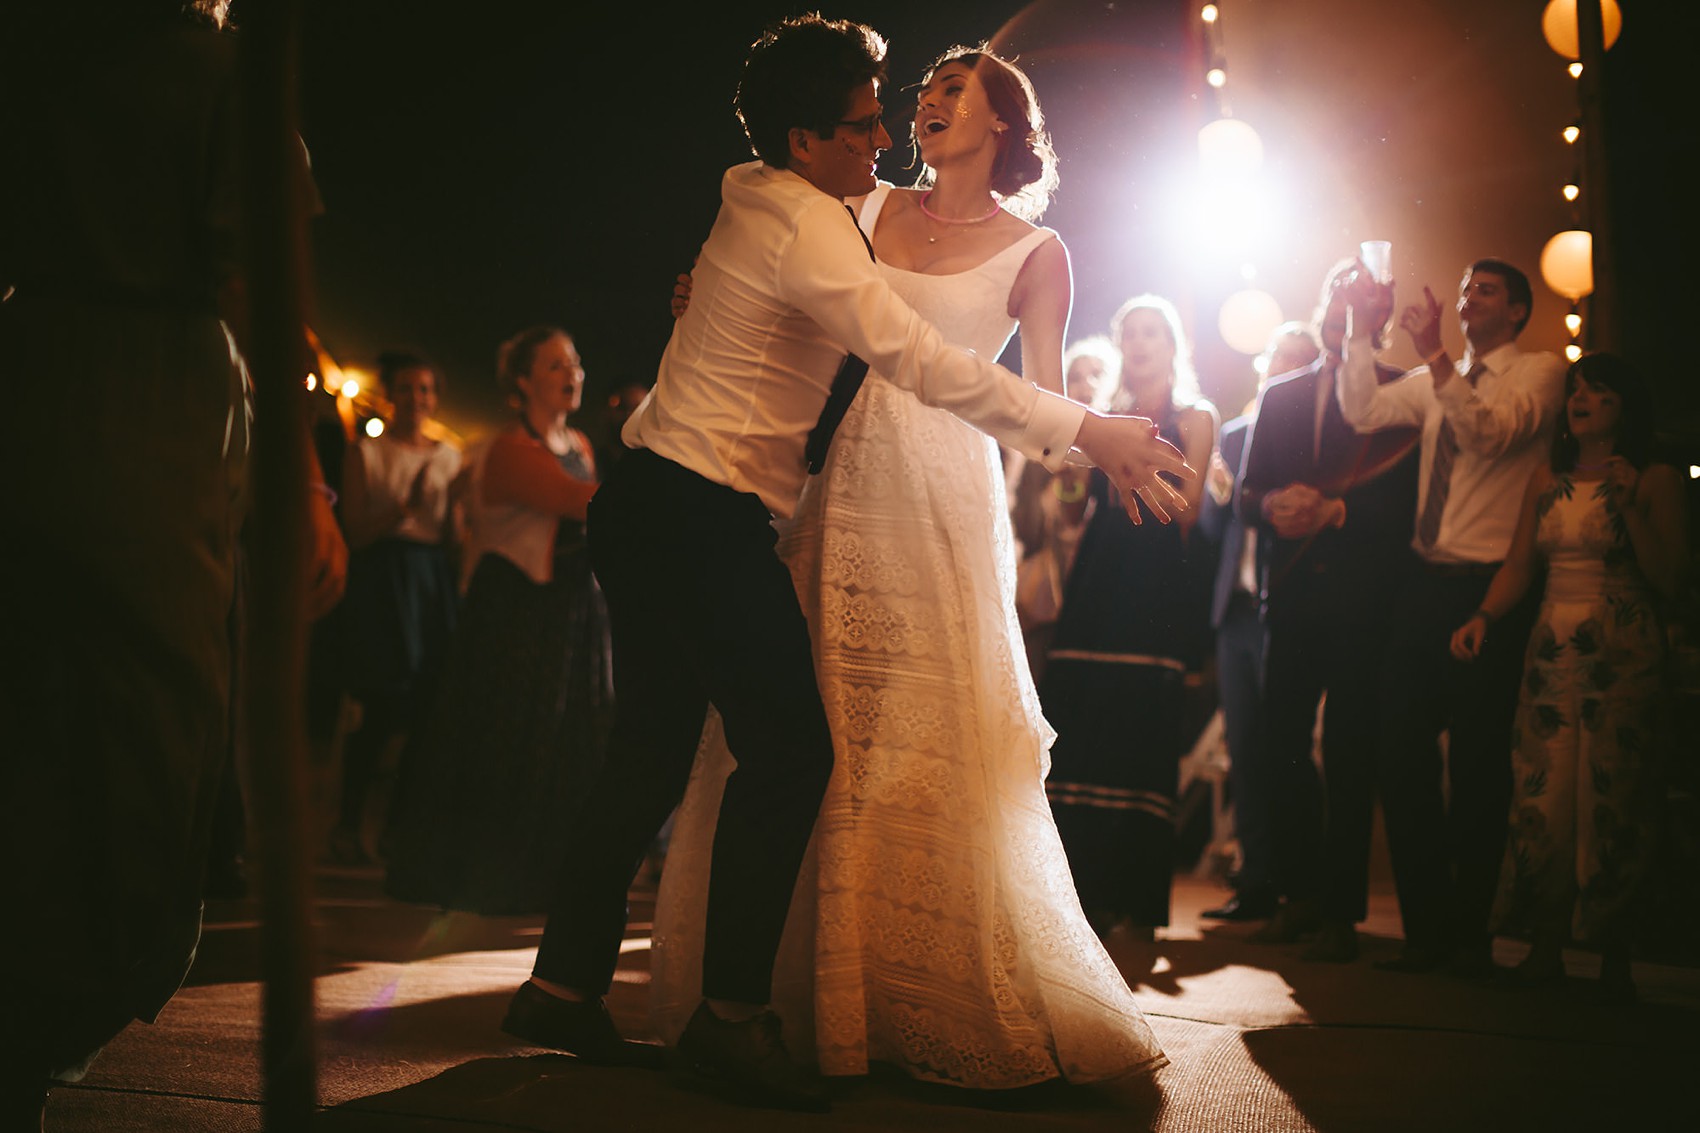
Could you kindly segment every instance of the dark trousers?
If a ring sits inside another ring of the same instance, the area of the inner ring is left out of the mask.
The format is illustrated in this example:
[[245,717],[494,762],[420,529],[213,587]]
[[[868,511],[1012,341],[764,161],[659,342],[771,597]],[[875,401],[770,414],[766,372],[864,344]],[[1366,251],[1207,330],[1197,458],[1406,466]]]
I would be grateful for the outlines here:
[[774,552],[775,536],[769,513],[756,497],[726,488],[644,450],[624,457],[592,500],[588,520],[590,557],[609,608],[617,714],[603,770],[568,841],[534,971],[538,976],[583,991],[602,994],[610,986],[626,921],[626,892],[656,835],[684,793],[710,703],[718,709],[736,768],[727,782],[714,843],[706,926],[703,990],[710,997],[760,1004],[770,999],[772,966],[798,871],[832,767],[832,743],[816,682],[810,638],[789,574]]
[[1216,633],[1217,684],[1229,757],[1229,781],[1235,834],[1242,855],[1235,886],[1242,894],[1273,891],[1272,797],[1268,761],[1263,751],[1262,722],[1267,636],[1255,596],[1238,589],[1231,594]]
[[[1489,629],[1478,657],[1469,663],[1454,660],[1449,651],[1450,636],[1482,602],[1491,577],[1487,571],[1472,574],[1440,573],[1413,559],[1398,597],[1389,634],[1382,686],[1382,798],[1390,852],[1407,944],[1434,950],[1483,947],[1490,939],[1489,923],[1506,837],[1511,785],[1511,736],[1525,648],[1538,604],[1534,593]],[[1444,762],[1437,742],[1443,730],[1449,736]]]
[[[1265,687],[1264,740],[1276,784],[1277,870],[1282,891],[1293,899],[1315,901],[1325,919],[1359,923],[1367,913],[1368,869],[1376,785],[1382,657],[1394,584],[1365,570],[1332,565],[1330,570],[1294,569],[1283,578],[1282,591],[1270,596],[1268,670]],[[1318,709],[1322,711],[1320,776],[1313,754]]]

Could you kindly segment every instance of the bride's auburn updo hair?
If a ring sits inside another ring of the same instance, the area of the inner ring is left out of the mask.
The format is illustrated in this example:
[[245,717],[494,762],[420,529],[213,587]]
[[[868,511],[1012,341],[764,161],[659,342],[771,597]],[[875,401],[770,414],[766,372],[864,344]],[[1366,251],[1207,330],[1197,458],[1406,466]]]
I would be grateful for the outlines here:
[[[955,46],[945,51],[928,68],[920,85],[925,86],[944,65],[961,61],[972,67],[994,113],[1008,128],[999,135],[998,153],[991,172],[991,188],[1000,198],[1005,210],[1034,223],[1043,215],[1058,184],[1057,161],[1034,88],[1026,74],[1014,64],[996,55],[983,43],[977,46]],[[933,184],[933,172],[924,166],[916,185],[923,187]]]

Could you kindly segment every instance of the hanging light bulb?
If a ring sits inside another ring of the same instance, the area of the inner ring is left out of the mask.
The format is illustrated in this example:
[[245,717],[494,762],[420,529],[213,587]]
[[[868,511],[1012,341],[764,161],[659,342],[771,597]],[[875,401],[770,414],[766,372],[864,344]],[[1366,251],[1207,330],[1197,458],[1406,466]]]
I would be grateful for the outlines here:
[[1260,166],[1263,156],[1263,145],[1255,129],[1240,119],[1230,118],[1218,118],[1205,125],[1198,134],[1201,165],[1208,174],[1230,178],[1240,178],[1253,172]]
[[[1580,39],[1577,8],[1577,0],[1550,0],[1542,14],[1542,32],[1548,44],[1555,52],[1568,59],[1578,59],[1580,54]],[[1617,0],[1598,0],[1601,16],[1601,28],[1604,47],[1608,50],[1615,43],[1622,29],[1623,17]]]
[[375,417],[368,420],[364,428],[365,434],[371,438],[378,438],[384,431],[385,428],[383,420]]
[[1593,291],[1592,256],[1592,235],[1587,230],[1570,230],[1557,234],[1548,240],[1540,256],[1540,270],[1546,282],[1555,292],[1572,300],[1577,300]]
[[1562,190],[1562,194],[1567,201],[1574,202],[1579,197],[1580,191],[1579,186],[1573,182],[1564,184]]
[[1568,361],[1573,362],[1577,361],[1581,356],[1583,352],[1581,347],[1577,344],[1573,342],[1566,346],[1564,352]]
[[1578,61],[1570,63],[1567,68],[1569,75],[1574,79],[1579,79],[1583,69],[1582,63]]
[[309,372],[305,379],[305,387],[310,392],[316,390],[318,383],[318,378],[316,374]]
[[1582,323],[1582,317],[1574,309],[1566,315],[1564,321],[1569,334],[1573,337],[1579,333]]
[[1568,144],[1574,144],[1577,140],[1580,134],[1580,130],[1577,125],[1572,124],[1565,127],[1562,133],[1563,140]]
[[1225,86],[1226,80],[1225,70],[1220,67],[1212,67],[1206,74],[1207,81],[1211,87],[1219,89]]
[[350,378],[344,382],[341,388],[341,392],[342,396],[351,400],[359,394],[360,390],[360,386],[357,380]]
[[1200,14],[1203,22],[1212,24],[1217,21],[1219,14],[1218,7],[1214,4],[1207,4],[1203,6]]

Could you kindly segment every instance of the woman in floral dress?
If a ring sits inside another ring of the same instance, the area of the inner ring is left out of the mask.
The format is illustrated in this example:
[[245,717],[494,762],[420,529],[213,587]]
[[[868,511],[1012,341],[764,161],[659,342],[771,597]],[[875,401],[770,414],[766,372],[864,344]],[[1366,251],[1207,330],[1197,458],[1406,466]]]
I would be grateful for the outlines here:
[[1674,466],[1651,460],[1654,409],[1644,382],[1621,358],[1595,353],[1573,363],[1566,377],[1566,410],[1556,433],[1551,464],[1531,477],[1510,552],[1478,610],[1453,636],[1452,651],[1462,660],[1474,659],[1496,616],[1512,608],[1545,566],[1543,605],[1528,647],[1513,739],[1514,794],[1497,917],[1501,931],[1528,934],[1534,947],[1514,973],[1520,983],[1549,983],[1564,977],[1562,947],[1571,940],[1602,951],[1601,985],[1614,995],[1633,996],[1630,961],[1635,900],[1654,852],[1668,690],[1660,600],[1675,594],[1686,553],[1685,513],[1680,479]]

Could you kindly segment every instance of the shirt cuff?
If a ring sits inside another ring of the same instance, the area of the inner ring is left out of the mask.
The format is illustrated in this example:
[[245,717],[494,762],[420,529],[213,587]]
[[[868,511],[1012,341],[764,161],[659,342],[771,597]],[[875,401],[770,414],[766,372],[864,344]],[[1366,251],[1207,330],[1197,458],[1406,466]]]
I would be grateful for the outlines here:
[[1078,434],[1087,411],[1085,405],[1044,389],[1036,389],[1037,399],[1018,448],[1028,457],[1038,461],[1053,474],[1061,469]]

